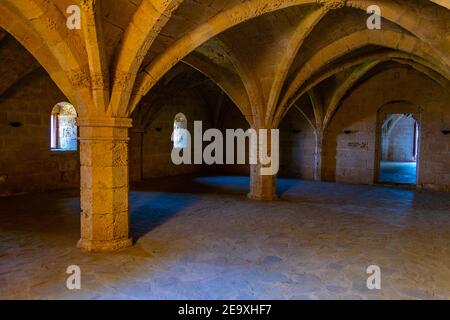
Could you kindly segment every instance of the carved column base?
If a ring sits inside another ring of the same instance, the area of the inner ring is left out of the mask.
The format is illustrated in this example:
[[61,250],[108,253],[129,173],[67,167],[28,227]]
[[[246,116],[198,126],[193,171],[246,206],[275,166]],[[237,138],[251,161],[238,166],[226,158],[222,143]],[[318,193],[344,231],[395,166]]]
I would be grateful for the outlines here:
[[94,240],[80,239],[77,244],[77,247],[85,251],[94,252],[111,252],[119,250],[124,248],[131,247],[133,243],[131,238],[126,239],[107,241],[100,241]]

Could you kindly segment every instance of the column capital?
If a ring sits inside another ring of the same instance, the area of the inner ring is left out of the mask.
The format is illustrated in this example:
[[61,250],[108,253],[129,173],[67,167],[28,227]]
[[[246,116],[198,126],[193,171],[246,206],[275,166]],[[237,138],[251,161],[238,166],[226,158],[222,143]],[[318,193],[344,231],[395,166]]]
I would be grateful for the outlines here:
[[91,127],[112,128],[132,128],[132,118],[103,117],[80,117],[76,119],[77,126],[82,127]]
[[80,135],[79,139],[81,143],[86,142],[109,142],[113,141],[118,142],[129,142],[129,136],[128,131],[132,126],[132,118],[97,117],[85,117],[83,118],[77,118],[77,124],[80,128]]

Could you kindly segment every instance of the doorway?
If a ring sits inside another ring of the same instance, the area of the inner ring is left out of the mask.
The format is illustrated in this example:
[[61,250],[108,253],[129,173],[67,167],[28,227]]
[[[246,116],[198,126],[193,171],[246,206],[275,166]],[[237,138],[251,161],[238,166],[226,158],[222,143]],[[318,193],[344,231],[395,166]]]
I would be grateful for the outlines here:
[[419,147],[420,127],[419,123],[411,113],[387,113],[381,125],[380,136],[381,147],[378,182],[388,184],[413,185],[417,185],[417,166],[419,155]]

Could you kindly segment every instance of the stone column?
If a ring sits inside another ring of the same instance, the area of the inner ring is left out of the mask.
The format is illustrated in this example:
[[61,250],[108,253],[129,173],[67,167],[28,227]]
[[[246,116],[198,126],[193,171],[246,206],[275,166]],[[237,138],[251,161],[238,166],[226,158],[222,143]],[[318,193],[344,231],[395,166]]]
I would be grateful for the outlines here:
[[142,181],[143,177],[143,143],[144,129],[141,127],[133,127],[130,131],[130,145],[129,149],[130,161],[130,180],[133,182],[137,182]]
[[128,159],[128,131],[132,124],[132,120],[127,118],[77,118],[77,124],[80,128],[81,191],[81,237],[77,247],[88,251],[99,252],[107,252],[131,246],[132,242],[129,233],[129,207],[128,198],[129,194]]
[[267,146],[262,145],[261,137],[261,133],[258,131],[258,148],[257,152],[258,156],[258,164],[250,165],[250,192],[247,197],[254,200],[258,200],[269,201],[278,199],[276,192],[276,174],[272,175],[261,175],[261,169],[265,167],[270,167],[270,165],[262,165],[260,161],[260,151],[262,147],[264,152],[267,147],[267,154],[271,155],[273,160],[274,156],[278,157],[279,162],[279,146],[272,148],[271,134],[271,130],[269,128],[267,131]]
[[323,149],[324,131],[321,129],[316,129],[315,132],[316,144],[315,142],[314,163],[314,180],[317,181],[322,181],[322,165],[323,153]]
[[250,192],[247,197],[253,200],[259,200],[268,201],[275,200],[278,198],[276,194],[276,175],[269,176],[265,175],[264,176],[260,174],[261,164],[256,165],[250,165]]

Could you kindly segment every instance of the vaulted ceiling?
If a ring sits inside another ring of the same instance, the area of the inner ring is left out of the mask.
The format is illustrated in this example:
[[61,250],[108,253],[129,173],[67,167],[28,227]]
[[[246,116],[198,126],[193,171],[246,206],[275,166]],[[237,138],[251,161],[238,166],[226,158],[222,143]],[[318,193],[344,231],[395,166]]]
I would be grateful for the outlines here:
[[[442,0],[369,0],[99,0],[0,0],[0,73],[0,96],[10,87],[37,68],[43,67],[83,117],[96,116],[130,117],[134,110],[144,108],[140,101],[148,94],[163,94],[165,83],[176,65],[183,64],[195,69],[220,87],[254,127],[277,127],[290,108],[296,107],[299,100],[306,96],[311,100],[312,110],[303,110],[315,128],[321,129],[327,126],[343,98],[352,87],[369,74],[380,71],[394,63],[414,68],[448,91],[450,75],[450,13],[448,1]],[[81,9],[82,30],[69,30],[66,26],[68,6],[78,2]],[[381,8],[382,26],[380,30],[368,30],[366,23],[369,16],[365,10],[374,3]],[[184,82],[171,82],[181,86],[193,81],[204,81],[198,75],[184,78]],[[321,89],[325,83],[327,90]]]

